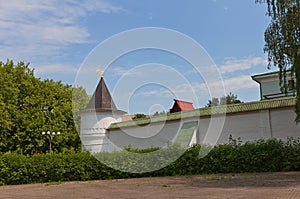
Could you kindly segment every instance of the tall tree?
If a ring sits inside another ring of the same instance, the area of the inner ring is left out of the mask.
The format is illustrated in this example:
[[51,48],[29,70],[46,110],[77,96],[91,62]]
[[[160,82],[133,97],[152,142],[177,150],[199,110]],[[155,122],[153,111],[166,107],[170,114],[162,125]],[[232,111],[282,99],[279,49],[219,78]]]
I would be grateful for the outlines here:
[[[52,80],[46,80],[42,81],[34,76],[34,70],[30,69],[28,64],[21,62],[15,65],[13,61],[8,60],[6,63],[0,62],[0,148],[0,152],[12,151],[24,154],[31,154],[49,151],[49,144],[47,138],[41,134],[44,131],[56,132],[61,131],[61,135],[57,136],[54,141],[54,151],[79,150],[81,149],[80,139],[75,128],[72,112],[72,90],[80,89],[80,97],[88,103],[87,93],[81,88],[73,88],[69,85],[65,85],[60,82],[55,82]],[[77,106],[74,112],[78,112],[82,107]]]
[[271,19],[271,21],[265,32],[265,44],[264,51],[268,53],[269,67],[272,62],[275,66],[279,67],[280,73],[280,84],[284,91],[287,92],[286,70],[291,67],[292,75],[296,80],[296,91],[297,95],[296,104],[296,115],[297,113],[296,121],[300,123],[300,0],[255,0],[256,3],[267,3],[267,14]]

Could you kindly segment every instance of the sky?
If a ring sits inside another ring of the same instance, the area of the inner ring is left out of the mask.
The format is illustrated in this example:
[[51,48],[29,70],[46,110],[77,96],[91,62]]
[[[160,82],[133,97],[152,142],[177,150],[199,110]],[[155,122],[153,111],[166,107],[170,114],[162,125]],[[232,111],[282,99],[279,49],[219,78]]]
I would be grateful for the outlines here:
[[[205,70],[201,70],[202,75],[196,74],[198,68],[179,55],[158,49],[142,49],[129,52],[118,56],[105,69],[104,78],[118,108],[126,111],[130,114],[139,113],[152,114],[157,111],[170,110],[174,98],[193,102],[196,108],[205,106],[210,98],[221,96],[230,92],[236,94],[239,99],[245,102],[259,100],[259,85],[251,79],[251,75],[268,72],[266,59],[266,55],[263,51],[264,43],[264,31],[268,25],[269,19],[265,14],[267,6],[258,4],[253,0],[191,0],[187,1],[177,0],[76,0],[49,0],[45,1],[27,0],[12,0],[8,1],[0,0],[0,61],[12,60],[30,62],[30,67],[35,70],[35,75],[42,79],[50,79],[77,86],[81,86],[81,74],[87,71],[84,81],[88,82],[86,88],[89,94],[93,92],[99,80],[99,76],[94,69],[102,67],[100,62],[94,61],[92,67],[85,65],[100,44],[125,31],[153,27],[170,30],[183,34],[200,45],[216,66],[224,88],[208,90],[206,83]],[[108,50],[117,51],[119,47],[131,42],[124,39]],[[174,46],[181,47],[185,44],[173,40]],[[146,35],[138,35],[142,38],[157,39]],[[131,84],[135,85],[131,89],[127,89]]]

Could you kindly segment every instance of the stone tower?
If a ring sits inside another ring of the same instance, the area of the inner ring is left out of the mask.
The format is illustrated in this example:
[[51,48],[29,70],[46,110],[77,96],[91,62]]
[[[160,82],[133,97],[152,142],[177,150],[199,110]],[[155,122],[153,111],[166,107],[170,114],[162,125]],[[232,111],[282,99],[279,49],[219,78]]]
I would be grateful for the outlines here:
[[106,85],[103,77],[102,76],[91,99],[85,110],[81,111],[80,116],[81,114],[81,120],[80,135],[83,147],[82,148],[83,150],[87,150],[91,152],[91,153],[95,153],[103,151],[111,151],[109,143],[108,136],[106,130],[110,125],[112,123],[121,121],[122,115],[127,114],[124,111],[118,110],[116,106]]

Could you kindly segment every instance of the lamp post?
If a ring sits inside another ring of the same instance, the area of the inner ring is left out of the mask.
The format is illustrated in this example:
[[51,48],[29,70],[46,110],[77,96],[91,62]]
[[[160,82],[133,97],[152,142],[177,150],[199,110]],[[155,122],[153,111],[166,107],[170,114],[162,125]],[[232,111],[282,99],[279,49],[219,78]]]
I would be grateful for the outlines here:
[[49,142],[50,149],[50,153],[52,153],[52,145],[54,138],[56,135],[60,135],[60,132],[52,132],[52,133],[49,131],[45,132],[42,132],[42,135],[44,135],[48,138]]

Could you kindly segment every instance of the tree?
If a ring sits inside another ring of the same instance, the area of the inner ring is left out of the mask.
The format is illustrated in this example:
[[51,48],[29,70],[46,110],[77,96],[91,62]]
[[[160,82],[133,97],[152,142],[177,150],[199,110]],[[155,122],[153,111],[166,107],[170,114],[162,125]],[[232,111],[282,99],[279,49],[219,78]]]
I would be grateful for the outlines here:
[[135,120],[145,118],[146,118],[148,117],[144,114],[137,113],[137,115],[136,113],[132,119]]
[[153,116],[166,115],[168,113],[164,110],[159,112],[157,110],[153,115]]
[[218,98],[213,97],[211,100],[208,100],[208,105],[207,103],[206,107],[210,107],[222,105],[233,104],[241,103],[243,102],[238,99],[237,100],[237,95],[234,95],[234,94],[230,92],[227,96],[225,96]]
[[287,92],[286,70],[290,68],[292,72],[292,77],[295,77],[296,81],[296,92],[297,96],[296,103],[296,121],[300,123],[300,0],[255,0],[256,3],[267,3],[267,15],[271,18],[271,22],[265,31],[265,44],[264,51],[268,53],[269,68],[272,63],[279,68],[280,80],[280,85],[283,91]]
[[72,101],[73,117],[75,124],[75,126],[78,132],[79,132],[80,128],[80,111],[86,108],[90,100],[90,96],[87,95],[86,90],[82,87],[78,87],[78,86],[72,88]]
[[[1,87],[0,92],[0,152],[4,152],[11,151],[23,154],[31,154],[49,151],[48,139],[40,133],[44,131],[60,131],[61,135],[57,136],[54,141],[54,151],[77,150],[81,150],[81,145],[79,136],[75,128],[72,112],[72,94],[73,88],[69,85],[65,85],[60,82],[55,82],[52,80],[46,80],[42,81],[34,76],[34,70],[29,68],[29,64],[21,62],[15,65],[13,61],[8,60],[6,63],[0,62],[0,83]],[[85,92],[81,91],[81,98],[87,99]],[[77,107],[78,111],[82,107]]]

